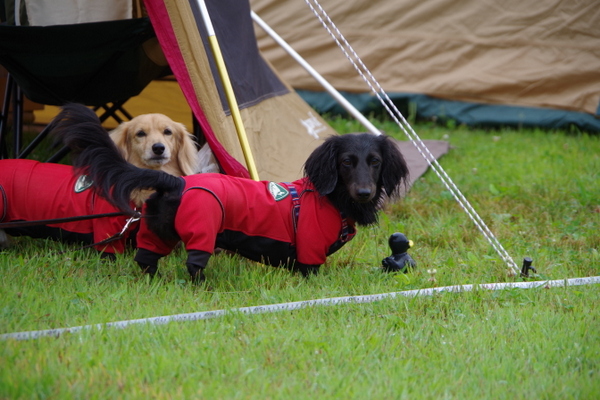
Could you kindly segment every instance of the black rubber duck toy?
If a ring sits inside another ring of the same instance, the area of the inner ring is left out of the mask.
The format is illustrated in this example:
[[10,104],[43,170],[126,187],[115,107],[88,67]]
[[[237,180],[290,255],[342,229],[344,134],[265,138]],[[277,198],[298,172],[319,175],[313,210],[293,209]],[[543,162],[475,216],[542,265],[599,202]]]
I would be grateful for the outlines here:
[[416,262],[407,252],[409,248],[413,246],[413,242],[407,238],[403,233],[393,233],[390,237],[388,242],[392,252],[392,255],[382,260],[383,268],[384,272],[407,272],[408,270],[416,267]]

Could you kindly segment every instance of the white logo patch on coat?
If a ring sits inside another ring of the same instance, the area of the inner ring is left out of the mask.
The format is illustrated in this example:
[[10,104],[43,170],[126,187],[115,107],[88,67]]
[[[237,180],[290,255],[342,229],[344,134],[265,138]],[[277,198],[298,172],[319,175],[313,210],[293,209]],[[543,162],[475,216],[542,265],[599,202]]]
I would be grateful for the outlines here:
[[77,180],[75,183],[74,189],[75,193],[80,193],[86,190],[92,186],[93,185],[93,181],[86,175],[81,175]]
[[268,189],[270,193],[273,197],[275,201],[279,201],[285,198],[289,195],[289,191],[283,186],[280,184],[273,182],[269,182],[268,187]]

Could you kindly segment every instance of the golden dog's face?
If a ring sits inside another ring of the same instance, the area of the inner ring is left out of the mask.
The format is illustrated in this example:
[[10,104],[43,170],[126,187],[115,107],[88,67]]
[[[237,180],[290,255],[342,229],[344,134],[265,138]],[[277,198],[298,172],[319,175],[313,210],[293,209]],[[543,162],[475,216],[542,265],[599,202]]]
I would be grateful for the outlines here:
[[123,123],[109,134],[127,161],[138,167],[163,171],[178,176],[188,175],[196,172],[197,164],[197,150],[191,135],[187,131],[184,125],[174,121],[162,114],[155,113],[140,115],[127,122]]

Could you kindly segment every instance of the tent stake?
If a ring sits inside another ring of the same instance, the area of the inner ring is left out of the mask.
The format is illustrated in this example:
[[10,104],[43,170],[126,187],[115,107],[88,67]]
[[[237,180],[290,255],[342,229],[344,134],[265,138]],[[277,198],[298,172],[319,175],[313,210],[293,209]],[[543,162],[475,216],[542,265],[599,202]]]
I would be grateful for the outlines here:
[[244,156],[247,168],[252,179],[259,180],[258,174],[241,117],[239,109],[227,70],[211,20],[204,0],[196,0],[201,12],[204,24],[208,34],[208,39],[216,64],[224,89],[238,137]]

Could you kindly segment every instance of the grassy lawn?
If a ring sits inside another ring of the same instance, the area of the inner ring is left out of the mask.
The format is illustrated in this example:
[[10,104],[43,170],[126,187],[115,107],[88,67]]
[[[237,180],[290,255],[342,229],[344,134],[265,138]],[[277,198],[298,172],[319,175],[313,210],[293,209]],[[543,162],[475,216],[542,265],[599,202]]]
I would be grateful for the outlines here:
[[[311,399],[369,398],[420,399],[594,399],[600,396],[600,287],[592,285],[563,288],[516,289],[438,294],[434,296],[390,299],[366,304],[348,304],[253,315],[234,313],[210,320],[92,330],[26,341],[0,340],[0,399],[138,398]],[[328,260],[318,276],[304,279],[289,272],[222,254],[211,259],[204,286],[190,285],[184,264],[185,254],[181,249],[161,262],[162,279],[148,282],[132,261],[133,252],[121,255],[115,263],[103,261],[92,251],[75,251],[71,247],[48,241],[16,238],[12,247],[0,254],[0,333],[59,328],[168,315],[332,297],[384,293],[457,284],[523,281],[508,274],[508,269],[433,172],[429,172],[416,183],[406,198],[387,206],[378,226],[361,230],[356,238]],[[600,137],[577,133],[512,130],[489,131],[417,123],[414,130],[424,139],[447,139],[453,148],[439,162],[520,266],[524,256],[533,257],[537,280],[600,276]],[[397,231],[405,233],[416,245],[409,251],[419,266],[409,274],[386,274],[381,271],[381,260],[388,255],[387,237]],[[332,124],[340,133],[363,130],[354,122],[333,119]],[[376,122],[386,133],[404,141],[404,135],[392,123]]]

